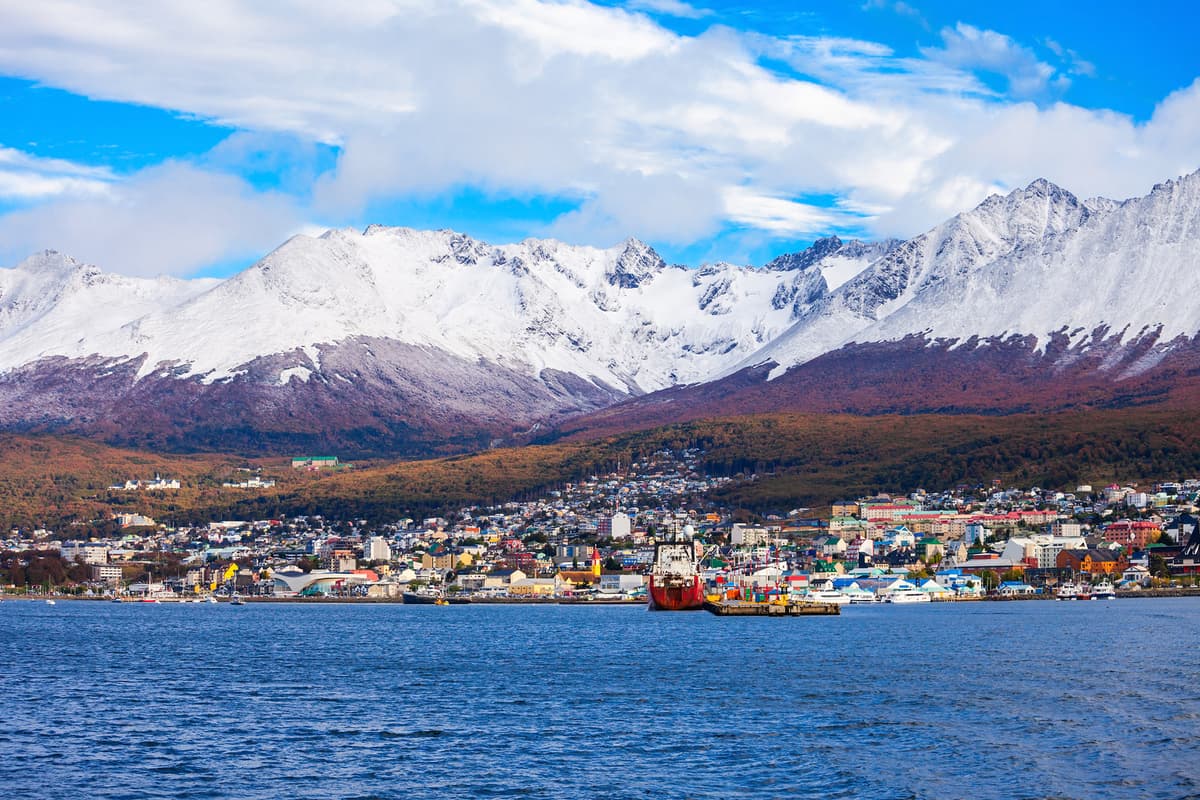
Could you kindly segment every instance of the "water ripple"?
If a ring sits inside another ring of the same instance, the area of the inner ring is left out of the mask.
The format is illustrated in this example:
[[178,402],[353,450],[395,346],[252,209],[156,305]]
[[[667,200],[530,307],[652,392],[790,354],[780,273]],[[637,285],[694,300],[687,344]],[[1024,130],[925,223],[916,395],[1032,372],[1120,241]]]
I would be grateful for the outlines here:
[[26,798],[351,798],[387,800],[455,797],[614,798],[820,797],[825,798],[1175,798],[1196,795],[1199,779],[1195,648],[1200,642],[1200,607],[1183,599],[1089,604],[1024,603],[887,609],[851,607],[838,619],[724,620],[701,614],[648,614],[636,608],[336,605],[162,606],[11,603],[0,605],[0,690],[7,701],[0,736],[0,782],[6,796]]

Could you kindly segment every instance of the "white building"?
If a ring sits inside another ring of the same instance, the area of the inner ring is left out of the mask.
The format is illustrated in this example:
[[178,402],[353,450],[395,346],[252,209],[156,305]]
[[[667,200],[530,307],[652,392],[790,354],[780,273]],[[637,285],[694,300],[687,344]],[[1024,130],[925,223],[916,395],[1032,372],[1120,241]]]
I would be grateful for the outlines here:
[[600,579],[599,587],[600,593],[613,594],[637,590],[645,586],[645,577],[639,574],[625,573],[603,574]]
[[390,547],[384,537],[380,536],[371,536],[364,546],[364,560],[369,561],[390,561],[392,556]]
[[1086,542],[1082,536],[1052,536],[1039,534],[1031,537],[1013,537],[1006,542],[1001,554],[1001,558],[1010,560],[1015,563],[1029,559],[1035,560],[1038,568],[1056,568],[1058,554],[1065,549],[1086,549]]
[[734,546],[756,546],[767,544],[770,538],[770,532],[765,527],[751,527],[736,522],[732,527],[730,535],[730,544]]
[[611,517],[609,528],[609,532],[612,539],[617,540],[626,539],[630,538],[632,529],[630,517],[623,512],[618,512]]
[[91,578],[93,581],[106,583],[112,586],[117,586],[121,583],[122,575],[122,571],[121,567],[117,565],[99,564],[93,564],[91,568]]
[[63,543],[60,549],[60,554],[63,559],[69,562],[73,562],[79,557],[85,564],[98,565],[108,564],[109,559],[109,548],[105,545],[93,542],[86,542],[68,541]]

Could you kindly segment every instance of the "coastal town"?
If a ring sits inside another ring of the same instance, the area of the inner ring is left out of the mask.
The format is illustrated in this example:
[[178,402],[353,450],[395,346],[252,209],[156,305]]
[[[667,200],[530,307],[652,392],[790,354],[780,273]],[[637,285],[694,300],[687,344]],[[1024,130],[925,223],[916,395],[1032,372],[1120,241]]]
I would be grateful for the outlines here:
[[[870,496],[836,502],[818,512],[804,508],[759,516],[720,506],[708,496],[735,479],[703,474],[699,450],[660,452],[612,472],[561,485],[536,499],[462,508],[445,516],[401,519],[381,525],[311,516],[282,519],[226,520],[174,528],[142,514],[117,514],[112,536],[72,537],[72,530],[12,530],[0,544],[0,587],[7,596],[103,598],[160,601],[305,599],[430,602],[645,602],[657,544],[685,542],[707,596],[752,598],[790,597],[832,604],[1105,596],[1200,585],[1200,479],[1165,481],[1149,486],[1077,486],[1070,492],[991,485]],[[132,478],[112,488],[124,491],[170,491],[179,481],[158,475],[149,480]],[[297,459],[296,468],[327,469],[337,466],[336,458]],[[255,472],[243,482],[255,487],[271,480]]]

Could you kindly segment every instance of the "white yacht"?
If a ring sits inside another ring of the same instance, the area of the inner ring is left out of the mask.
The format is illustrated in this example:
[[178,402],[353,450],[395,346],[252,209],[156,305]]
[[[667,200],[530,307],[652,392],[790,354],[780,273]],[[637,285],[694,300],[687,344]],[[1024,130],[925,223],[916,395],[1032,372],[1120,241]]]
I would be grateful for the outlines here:
[[1112,584],[1107,580],[1093,585],[1092,592],[1092,598],[1098,600],[1108,600],[1117,598],[1115,590]]
[[1057,600],[1074,600],[1079,598],[1079,588],[1074,582],[1067,582],[1058,587],[1055,594]]
[[806,599],[811,602],[841,605],[849,603],[851,599],[846,593],[833,589],[822,589],[824,590],[811,591],[807,594]]
[[932,602],[929,594],[918,589],[902,589],[891,592],[885,597],[884,602],[897,604],[926,603]]

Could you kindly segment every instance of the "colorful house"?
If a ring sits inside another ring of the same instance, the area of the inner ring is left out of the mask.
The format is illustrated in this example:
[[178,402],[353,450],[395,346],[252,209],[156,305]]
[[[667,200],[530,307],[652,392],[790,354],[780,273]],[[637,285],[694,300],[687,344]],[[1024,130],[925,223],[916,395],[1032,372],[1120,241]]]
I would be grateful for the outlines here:
[[1061,569],[1069,569],[1080,575],[1094,576],[1099,575],[1110,576],[1120,574],[1128,565],[1128,561],[1122,552],[1105,549],[1090,548],[1063,550],[1057,555],[1057,567]]

